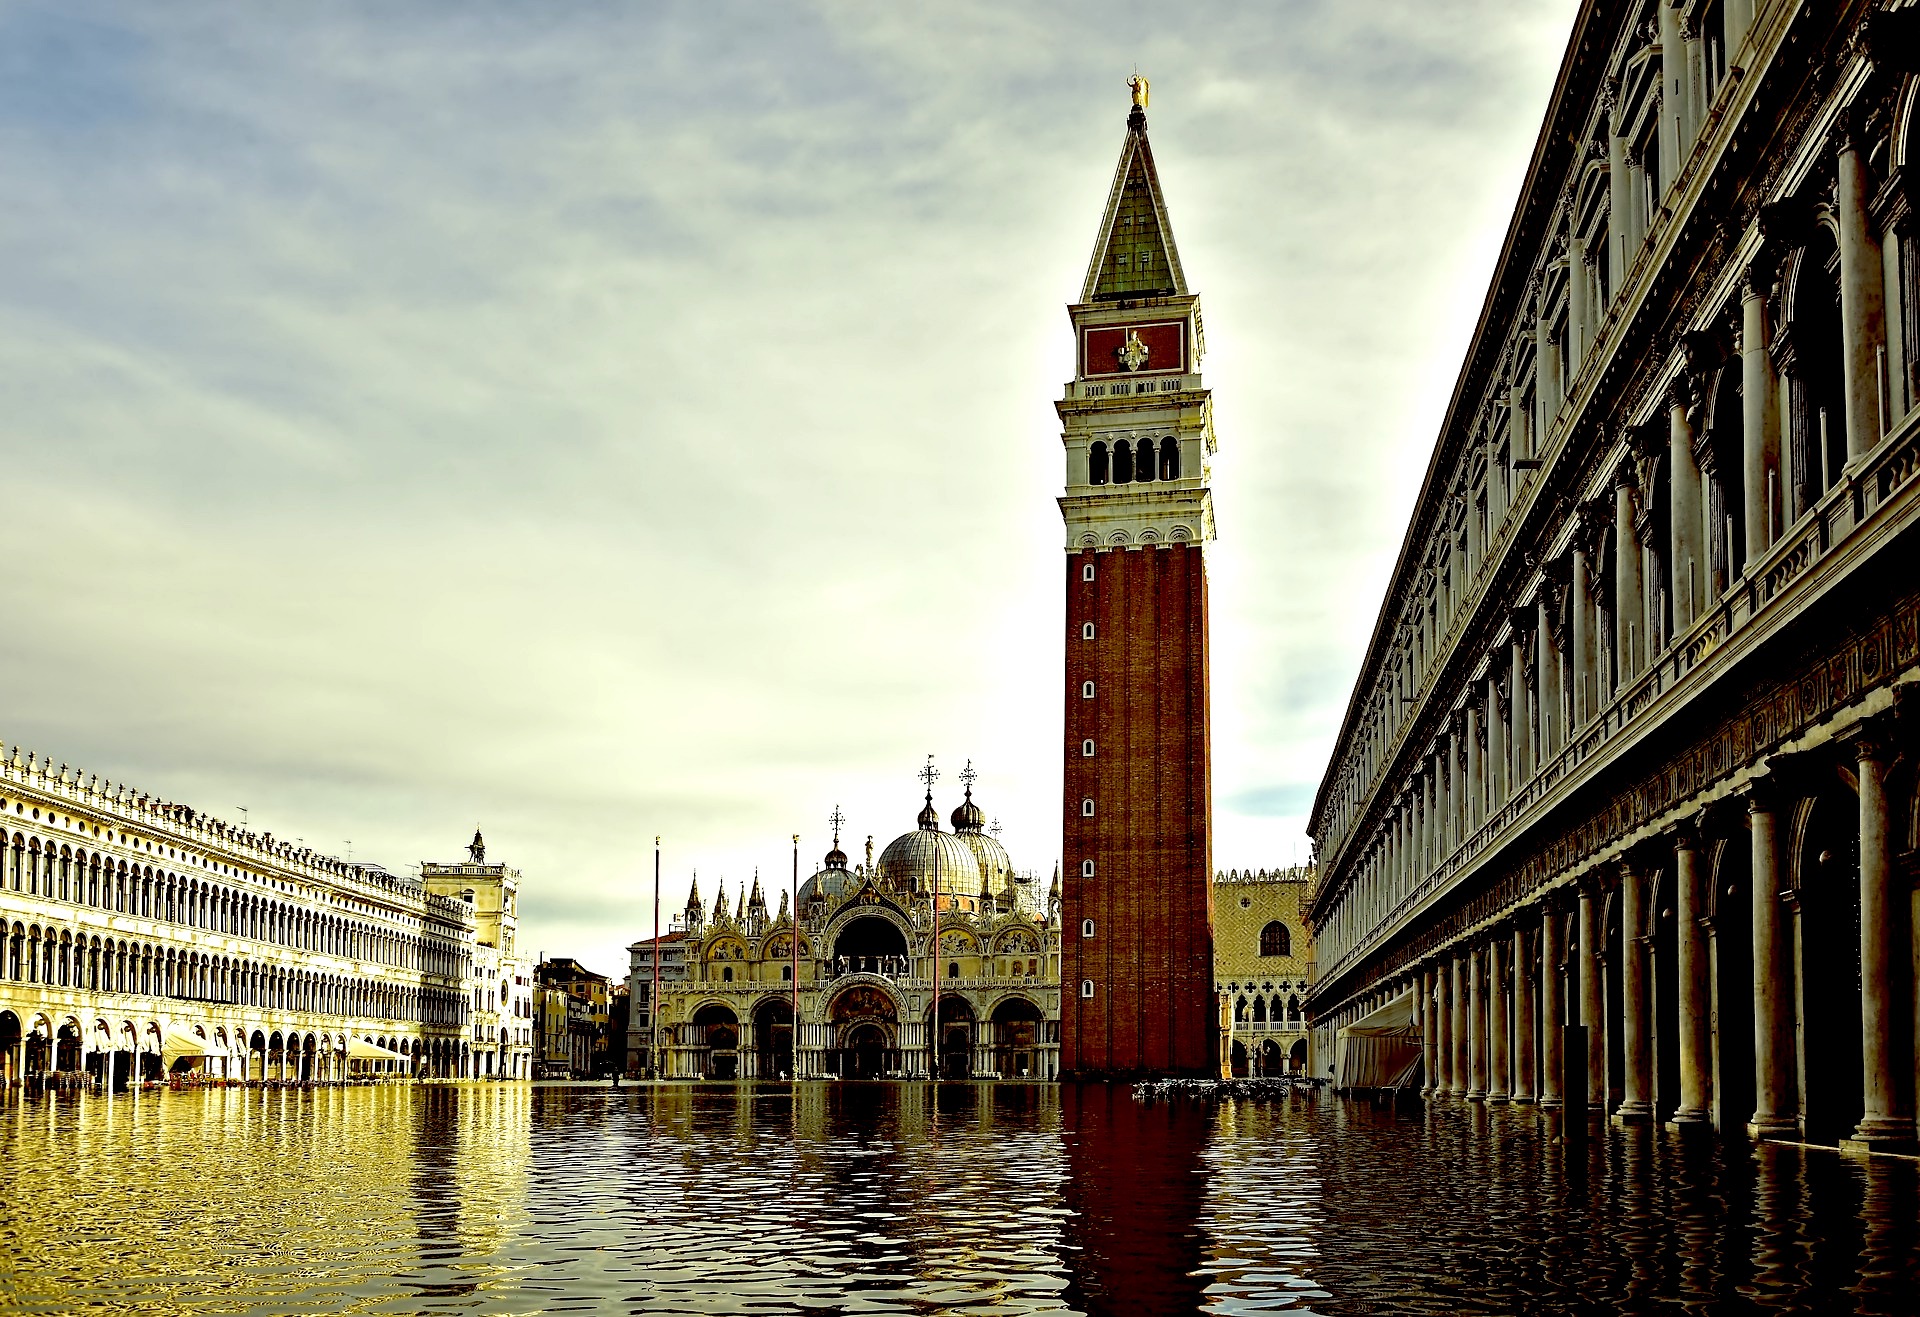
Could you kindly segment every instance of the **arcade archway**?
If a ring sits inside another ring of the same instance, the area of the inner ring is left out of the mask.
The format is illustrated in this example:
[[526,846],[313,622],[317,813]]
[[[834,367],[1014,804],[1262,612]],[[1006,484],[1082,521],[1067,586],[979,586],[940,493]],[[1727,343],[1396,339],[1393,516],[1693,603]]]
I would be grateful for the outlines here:
[[753,1016],[753,1035],[756,1054],[756,1076],[765,1079],[785,1079],[794,1074],[793,1029],[793,1015],[791,1002],[783,997],[763,1001],[755,1010]]
[[897,1005],[889,994],[870,984],[857,984],[836,996],[829,1010],[836,1046],[827,1054],[828,1071],[843,1079],[872,1079],[900,1073]]
[[1039,1073],[1038,1049],[1041,1035],[1042,1017],[1038,1007],[1027,999],[1015,997],[1001,1002],[992,1012],[996,1070],[1003,1079],[1031,1078]]

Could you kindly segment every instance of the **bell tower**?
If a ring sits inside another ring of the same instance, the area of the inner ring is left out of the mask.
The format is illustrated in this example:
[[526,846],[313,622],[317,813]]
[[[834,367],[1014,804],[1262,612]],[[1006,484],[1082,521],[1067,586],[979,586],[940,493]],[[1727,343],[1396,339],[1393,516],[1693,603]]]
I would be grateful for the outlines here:
[[1065,455],[1066,615],[1064,703],[1062,1065],[1068,1078],[1218,1074],[1217,1023],[1212,980],[1210,717],[1206,544],[1215,533],[1208,476],[1215,445],[1210,396],[1198,372],[1204,343],[1199,299],[1185,282],[1146,130],[1146,80],[1136,77],[1125,139],[1080,298],[1068,308],[1075,344],[1075,373],[1057,406]]

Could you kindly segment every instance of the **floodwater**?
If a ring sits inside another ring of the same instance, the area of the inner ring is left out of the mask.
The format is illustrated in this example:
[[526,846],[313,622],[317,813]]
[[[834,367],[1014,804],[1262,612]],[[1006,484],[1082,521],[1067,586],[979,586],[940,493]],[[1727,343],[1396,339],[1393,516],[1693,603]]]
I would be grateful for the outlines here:
[[1218,1107],[1134,1104],[1124,1088],[746,1084],[603,1089],[465,1085],[310,1091],[219,1090],[105,1098],[63,1094],[0,1100],[0,1311],[187,1313],[1377,1313],[1906,1312],[1920,1305],[1919,1164],[1772,1145],[1692,1143],[1646,1129],[1557,1144],[1554,1119],[1529,1110],[1440,1107],[1410,1118],[1321,1095]]

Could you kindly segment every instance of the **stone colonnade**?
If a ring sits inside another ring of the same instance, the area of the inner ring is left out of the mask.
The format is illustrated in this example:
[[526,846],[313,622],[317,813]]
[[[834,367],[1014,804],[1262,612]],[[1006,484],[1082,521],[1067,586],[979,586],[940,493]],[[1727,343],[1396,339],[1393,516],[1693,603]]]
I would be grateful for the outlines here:
[[1785,758],[1732,794],[1690,812],[1569,882],[1552,887],[1436,953],[1398,983],[1415,992],[1426,1057],[1424,1095],[1441,1099],[1563,1106],[1563,1024],[1586,1025],[1588,1104],[1624,1125],[1662,1120],[1674,1127],[1744,1128],[1752,1136],[1833,1141],[1854,1150],[1912,1150],[1915,1138],[1919,896],[1913,847],[1898,844],[1893,824],[1913,812],[1888,794],[1890,781],[1911,796],[1915,782],[1889,713],[1857,723],[1821,751]]

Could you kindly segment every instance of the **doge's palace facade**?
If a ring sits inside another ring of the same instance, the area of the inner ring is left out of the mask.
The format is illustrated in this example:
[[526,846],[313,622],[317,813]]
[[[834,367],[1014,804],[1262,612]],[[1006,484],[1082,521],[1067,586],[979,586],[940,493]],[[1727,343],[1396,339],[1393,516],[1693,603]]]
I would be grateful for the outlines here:
[[[1920,10],[1905,4],[1590,0],[1581,6],[1517,207],[1313,816],[1318,872],[1308,903],[1319,971],[1308,1009],[1321,1034],[1409,994],[1427,1047],[1427,1090],[1440,1098],[1560,1106],[1569,1074],[1617,1121],[1724,1127],[1866,1149],[1912,1147],[1915,1079],[1916,686],[1920,669],[1920,265],[1913,209],[1920,172]],[[1566,1024],[1585,1024],[1587,1054],[1568,1063]]]
[[[371,866],[340,861],[40,760],[15,748],[0,759],[0,1087],[93,1083],[116,1087],[174,1071],[225,1079],[337,1079],[354,1070],[450,1076],[471,1072],[471,1050],[463,1040],[476,933],[472,906]],[[396,1055],[370,1054],[366,1042]]]

